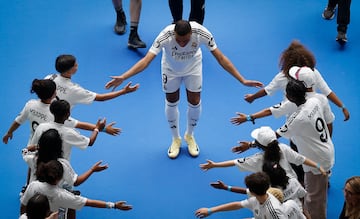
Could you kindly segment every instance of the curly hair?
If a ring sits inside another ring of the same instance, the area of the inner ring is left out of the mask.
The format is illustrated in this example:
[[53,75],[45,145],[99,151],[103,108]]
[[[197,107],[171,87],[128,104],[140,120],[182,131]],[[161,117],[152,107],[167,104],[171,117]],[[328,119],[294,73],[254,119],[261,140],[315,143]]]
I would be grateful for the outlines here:
[[312,68],[310,69],[314,70],[316,64],[316,60],[315,57],[311,51],[309,50],[297,40],[293,40],[290,44],[282,53],[280,57],[279,64],[279,66],[282,72],[287,76],[289,76],[289,71],[292,66],[307,67]]

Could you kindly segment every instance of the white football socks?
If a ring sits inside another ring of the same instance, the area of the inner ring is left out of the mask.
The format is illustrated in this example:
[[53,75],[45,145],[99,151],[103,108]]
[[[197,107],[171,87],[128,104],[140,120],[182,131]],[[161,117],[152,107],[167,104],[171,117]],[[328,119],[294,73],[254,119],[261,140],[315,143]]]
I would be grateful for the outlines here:
[[189,103],[188,102],[187,117],[187,127],[186,134],[190,135],[192,136],[194,132],[195,127],[197,124],[198,120],[199,120],[202,108],[201,105],[201,100],[197,105],[193,105]]
[[179,112],[178,105],[179,101],[175,102],[176,103],[171,103],[166,100],[165,101],[165,111],[166,117],[168,121],[171,132],[173,138],[180,138],[179,123]]

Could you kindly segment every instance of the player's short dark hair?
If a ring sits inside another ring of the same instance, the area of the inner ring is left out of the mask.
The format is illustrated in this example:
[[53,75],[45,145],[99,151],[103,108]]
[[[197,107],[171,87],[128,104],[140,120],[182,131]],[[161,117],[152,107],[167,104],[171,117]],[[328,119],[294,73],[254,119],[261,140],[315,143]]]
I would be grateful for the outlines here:
[[59,55],[56,59],[55,64],[55,68],[59,73],[63,73],[69,70],[74,66],[76,62],[76,58],[72,55],[65,54],[63,55]]
[[184,36],[189,33],[190,33],[192,29],[191,30],[191,26],[189,22],[189,21],[184,20],[180,20],[175,23],[175,27],[174,31],[180,36]]
[[307,100],[305,98],[307,89],[306,88],[303,82],[296,80],[290,78],[288,83],[286,87],[286,95],[290,101],[295,102],[293,103],[299,104],[303,103]]
[[55,119],[59,118],[63,118],[68,114],[70,113],[70,103],[65,100],[54,100],[50,105],[50,112],[54,115]]
[[26,209],[26,214],[28,219],[46,218],[47,217],[49,212],[50,212],[50,205],[47,196],[40,194],[36,194],[30,198],[27,204]]
[[245,183],[248,188],[249,188],[250,192],[251,192],[257,195],[265,195],[266,193],[266,192],[270,186],[270,179],[268,175],[266,173],[262,172],[258,172],[249,175],[245,177]]

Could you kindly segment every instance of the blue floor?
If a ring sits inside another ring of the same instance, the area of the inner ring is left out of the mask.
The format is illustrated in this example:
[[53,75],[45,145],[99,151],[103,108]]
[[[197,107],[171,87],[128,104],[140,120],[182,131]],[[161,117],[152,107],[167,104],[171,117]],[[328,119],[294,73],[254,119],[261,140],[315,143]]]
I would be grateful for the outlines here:
[[[194,217],[194,211],[200,207],[211,206],[245,198],[240,195],[212,189],[208,183],[220,179],[229,184],[244,186],[243,179],[249,173],[239,172],[236,168],[218,169],[203,173],[198,166],[207,159],[218,161],[233,159],[241,155],[231,154],[230,148],[240,140],[250,140],[251,129],[267,124],[275,129],[285,121],[271,117],[257,121],[256,126],[249,123],[234,127],[229,121],[236,111],[251,113],[281,101],[281,95],[263,98],[250,105],[242,99],[245,93],[256,93],[257,89],[242,86],[221,68],[209,52],[204,49],[204,83],[202,96],[203,112],[195,134],[201,150],[199,158],[192,158],[187,154],[185,144],[179,158],[175,160],[168,159],[166,153],[171,140],[170,133],[164,114],[164,95],[161,90],[160,57],[156,58],[149,68],[129,81],[142,84],[137,92],[106,102],[76,106],[71,116],[83,121],[95,122],[100,117],[106,117],[108,121],[115,121],[124,132],[118,137],[101,134],[93,147],[84,151],[73,149],[72,164],[79,173],[85,172],[95,161],[102,160],[110,165],[108,170],[95,174],[79,188],[84,196],[108,201],[125,200],[135,208],[127,212],[86,207],[78,212],[78,219],[99,218],[129,218],[134,219],[157,218],[185,219]],[[331,104],[335,117],[333,139],[336,150],[336,161],[331,179],[328,202],[328,218],[337,218],[343,203],[342,187],[345,180],[352,175],[360,175],[360,148],[357,140],[360,105],[358,96],[360,52],[360,2],[352,1],[352,12],[348,35],[349,42],[344,48],[335,43],[336,31],[336,20],[326,21],[320,17],[326,1],[297,0],[293,1],[242,1],[224,0],[206,2],[206,13],[204,25],[212,32],[220,49],[230,58],[246,78],[259,80],[267,84],[278,71],[279,55],[293,39],[298,39],[314,53],[317,59],[317,67],[330,86],[347,106],[351,114],[350,121],[344,123],[342,112],[335,105]],[[128,33],[122,36],[115,35],[112,30],[115,16],[111,1],[78,0],[48,1],[39,0],[25,1],[2,1],[0,3],[0,63],[2,77],[0,91],[4,96],[0,101],[2,108],[0,115],[1,126],[0,133],[4,134],[27,100],[37,97],[29,93],[32,80],[55,72],[54,61],[57,56],[64,53],[76,55],[80,67],[73,80],[85,87],[99,93],[107,92],[104,87],[110,76],[123,73],[145,54],[148,49],[140,49],[136,52],[127,49]],[[15,133],[9,144],[3,144],[0,155],[2,180],[0,181],[2,218],[17,218],[19,206],[18,192],[25,181],[27,167],[21,156],[21,150],[27,142],[30,124],[24,124]],[[139,34],[149,47],[161,29],[172,21],[167,1],[143,1]],[[251,216],[251,211],[245,210],[215,214],[211,218],[242,218]],[[182,134],[185,130],[186,116],[186,100],[183,92],[180,105]],[[184,0],[185,12],[189,12],[189,1]],[[124,1],[124,7],[128,13],[129,1]],[[91,133],[81,131],[85,136]]]

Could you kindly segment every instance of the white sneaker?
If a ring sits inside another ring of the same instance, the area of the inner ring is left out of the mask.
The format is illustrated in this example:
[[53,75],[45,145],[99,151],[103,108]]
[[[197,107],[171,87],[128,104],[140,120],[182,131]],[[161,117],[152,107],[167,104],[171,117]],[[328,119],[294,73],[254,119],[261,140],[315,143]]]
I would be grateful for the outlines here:
[[168,157],[172,159],[173,159],[177,158],[180,152],[181,144],[181,138],[173,138],[172,144],[171,145],[168,150]]
[[184,138],[186,142],[188,145],[188,151],[191,156],[196,157],[198,156],[200,151],[198,146],[195,140],[194,136],[186,134],[185,134]]

